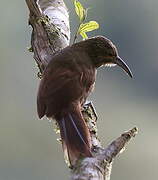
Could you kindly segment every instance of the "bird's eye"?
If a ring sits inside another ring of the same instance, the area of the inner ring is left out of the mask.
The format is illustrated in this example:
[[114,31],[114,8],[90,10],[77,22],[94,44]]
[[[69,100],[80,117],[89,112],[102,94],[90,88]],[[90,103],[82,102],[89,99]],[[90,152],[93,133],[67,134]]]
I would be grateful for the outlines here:
[[114,57],[115,56],[114,53],[109,53],[109,55],[110,57]]
[[112,57],[116,55],[115,54],[113,50],[111,49],[108,53],[108,55]]

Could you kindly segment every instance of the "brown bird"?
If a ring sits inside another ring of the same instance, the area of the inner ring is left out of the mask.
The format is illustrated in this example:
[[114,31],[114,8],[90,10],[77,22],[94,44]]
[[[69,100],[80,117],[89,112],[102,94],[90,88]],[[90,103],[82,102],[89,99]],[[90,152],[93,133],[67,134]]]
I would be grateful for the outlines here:
[[93,89],[95,82],[97,69],[103,65],[117,65],[121,67],[132,78],[132,74],[130,70],[123,60],[118,56],[117,50],[115,46],[110,40],[102,36],[98,36],[93,38],[85,40],[67,47],[62,50],[54,56],[44,71],[42,79],[39,87],[37,101],[37,107],[39,118],[41,118],[45,115],[50,118],[55,118],[59,126],[63,147],[64,152],[66,151],[71,165],[73,165],[79,156],[88,157],[92,157],[91,150],[91,140],[90,134],[84,119],[81,112],[82,106]]

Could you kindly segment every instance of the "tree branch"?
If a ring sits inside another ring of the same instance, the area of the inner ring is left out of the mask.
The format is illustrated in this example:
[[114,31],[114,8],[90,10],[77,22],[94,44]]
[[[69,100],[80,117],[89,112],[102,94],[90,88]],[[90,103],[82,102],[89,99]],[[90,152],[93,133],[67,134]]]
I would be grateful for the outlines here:
[[[30,12],[29,23],[33,28],[31,40],[31,49],[34,53],[34,58],[39,68],[41,75],[45,68],[55,53],[59,51],[69,45],[70,40],[70,36],[69,17],[68,12],[63,0],[26,0],[26,2]],[[82,112],[89,129],[91,136],[93,148],[92,147],[93,158],[89,158],[79,159],[76,164],[71,171],[71,180],[109,180],[110,178],[111,171],[113,159],[114,159],[131,139],[131,138],[135,136],[138,130],[135,128],[127,132],[122,134],[120,137],[115,140],[105,149],[102,148],[99,139],[98,140],[96,121],[97,123],[97,116],[94,108],[91,102],[86,103]]]
[[114,159],[118,154],[124,150],[126,144],[137,134],[138,130],[136,127],[124,133],[119,137],[115,140],[106,148],[105,149],[101,148],[99,139],[98,139],[96,123],[97,117],[93,106],[91,102],[87,104],[86,104],[84,108],[83,114],[87,123],[88,123],[89,129],[91,133],[92,140],[93,146],[93,158],[86,158],[77,162],[75,166],[72,170],[71,173],[72,173],[71,180],[109,180],[110,178],[112,163]]
[[34,58],[36,61],[39,67],[41,74],[45,68],[50,60],[51,60],[54,53],[60,50],[69,45],[70,40],[70,36],[69,17],[68,12],[64,3],[62,0],[37,0],[39,1],[33,0],[26,0],[26,2],[30,12],[29,23],[32,27],[33,28],[31,41],[32,49],[34,53]]

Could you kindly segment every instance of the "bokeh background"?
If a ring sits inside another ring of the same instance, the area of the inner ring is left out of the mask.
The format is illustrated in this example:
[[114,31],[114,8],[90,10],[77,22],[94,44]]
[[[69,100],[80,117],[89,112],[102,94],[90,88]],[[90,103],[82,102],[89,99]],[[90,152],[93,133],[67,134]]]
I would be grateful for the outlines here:
[[[116,159],[113,165],[112,175],[111,179],[118,180],[126,179],[130,180],[137,179],[141,180],[158,179],[158,85],[157,81],[158,67],[158,0],[109,0],[89,0],[87,1],[81,1],[86,7],[90,7],[88,15],[88,20],[97,20],[100,24],[100,29],[90,34],[90,36],[99,35],[104,35],[111,39],[118,47],[120,56],[128,63],[135,77],[131,79],[123,73],[121,69],[117,67],[100,69],[97,76],[96,88],[90,99],[96,106],[99,117],[98,126],[100,139],[105,146],[123,132],[135,126],[139,127],[139,133],[135,139],[129,145],[125,152]],[[69,179],[69,172],[67,167],[63,161],[63,155],[60,144],[56,141],[57,137],[50,125],[47,121],[39,121],[36,112],[36,95],[39,82],[37,75],[37,69],[31,53],[26,50],[30,45],[30,37],[31,27],[28,27],[28,10],[25,1],[15,0],[13,1],[1,1],[0,10],[0,112],[0,180],[52,180]],[[66,1],[69,9],[71,20],[72,36],[77,25],[77,20],[72,8],[71,1]]]

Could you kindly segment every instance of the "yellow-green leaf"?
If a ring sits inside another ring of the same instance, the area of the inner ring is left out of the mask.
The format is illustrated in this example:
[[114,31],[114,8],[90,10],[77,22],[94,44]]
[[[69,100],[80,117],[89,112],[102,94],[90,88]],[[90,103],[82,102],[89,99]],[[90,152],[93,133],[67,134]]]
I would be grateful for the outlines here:
[[81,34],[82,31],[82,33],[85,32],[83,33],[87,32],[92,31],[99,28],[99,24],[95,21],[90,21],[87,23],[82,23],[79,28],[78,32]]
[[74,4],[76,13],[78,16],[81,22],[85,19],[86,15],[86,11],[82,5],[78,0],[74,0]]
[[80,32],[80,36],[81,35],[83,39],[87,39],[88,37],[86,33],[84,32]]

